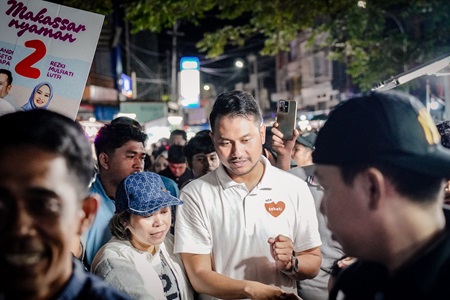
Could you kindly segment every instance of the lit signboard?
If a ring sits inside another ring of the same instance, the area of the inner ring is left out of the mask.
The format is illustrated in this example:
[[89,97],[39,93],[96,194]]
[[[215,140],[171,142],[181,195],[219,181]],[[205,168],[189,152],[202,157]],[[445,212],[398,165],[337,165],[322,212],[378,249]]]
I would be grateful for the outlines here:
[[200,71],[199,73],[200,65],[198,57],[182,57],[180,60],[180,95],[181,105],[185,108],[199,108],[200,90]]

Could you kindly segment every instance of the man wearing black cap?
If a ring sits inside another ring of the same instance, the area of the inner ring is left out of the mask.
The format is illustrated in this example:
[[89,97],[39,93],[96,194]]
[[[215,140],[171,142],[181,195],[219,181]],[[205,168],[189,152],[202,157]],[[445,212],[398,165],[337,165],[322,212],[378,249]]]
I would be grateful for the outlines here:
[[297,137],[291,156],[293,160],[297,163],[297,166],[305,166],[312,165],[312,153],[314,149],[314,144],[317,136],[315,133],[311,133],[307,132],[302,134]]
[[191,180],[189,179],[194,179],[194,175],[191,169],[187,169],[187,164],[186,157],[183,152],[183,146],[179,145],[171,145],[168,151],[168,158],[169,166],[165,169],[158,173],[158,174],[169,178],[175,181],[180,189],[186,181]]
[[450,252],[449,213],[442,210],[444,178],[450,175],[450,151],[442,147],[438,131],[426,109],[418,100],[406,94],[391,92],[387,93],[373,93],[343,102],[332,112],[317,137],[313,159],[316,166],[315,177],[324,189],[322,208],[334,237],[339,241],[346,255],[357,257],[358,261],[343,270],[330,294],[330,299],[335,299],[338,294],[344,294],[346,299],[450,299]]

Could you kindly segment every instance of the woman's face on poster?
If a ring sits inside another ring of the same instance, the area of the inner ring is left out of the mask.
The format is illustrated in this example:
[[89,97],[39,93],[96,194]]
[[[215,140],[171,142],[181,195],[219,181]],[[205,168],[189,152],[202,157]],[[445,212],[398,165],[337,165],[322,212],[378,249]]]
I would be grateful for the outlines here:
[[36,92],[34,95],[34,99],[33,100],[36,107],[39,108],[43,107],[49,102],[50,98],[50,89],[48,85],[42,85]]

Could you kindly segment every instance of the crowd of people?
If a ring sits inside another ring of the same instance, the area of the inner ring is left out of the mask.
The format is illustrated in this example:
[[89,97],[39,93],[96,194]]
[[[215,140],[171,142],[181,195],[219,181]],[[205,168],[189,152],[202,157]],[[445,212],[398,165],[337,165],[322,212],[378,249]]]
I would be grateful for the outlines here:
[[[436,126],[419,100],[400,92],[369,93],[341,102],[330,114],[323,127],[317,132],[300,132],[294,128],[292,138],[286,140],[275,122],[271,128],[265,127],[259,106],[252,95],[240,90],[221,93],[215,101],[209,117],[211,130],[200,131],[188,141],[184,130],[176,130],[149,153],[146,149],[147,136],[138,122],[124,117],[115,119],[101,128],[94,141],[96,163],[89,143],[77,122],[50,110],[36,109],[8,113],[0,117],[0,127],[6,128],[0,148],[0,274],[0,299],[348,299],[449,299],[450,257],[449,213],[443,199],[449,196],[450,162],[450,127],[448,122]],[[51,87],[43,83],[36,91],[44,89],[51,100]]]

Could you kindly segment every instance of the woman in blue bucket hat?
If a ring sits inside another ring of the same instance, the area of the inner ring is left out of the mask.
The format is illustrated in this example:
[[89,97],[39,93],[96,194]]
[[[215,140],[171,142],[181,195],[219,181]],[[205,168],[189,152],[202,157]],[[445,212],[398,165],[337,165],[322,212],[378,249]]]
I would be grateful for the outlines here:
[[151,172],[140,172],[128,176],[118,186],[115,197],[116,210],[110,222],[110,228],[113,236],[111,240],[102,247],[96,255],[91,266],[91,271],[119,289],[136,299],[193,299],[193,290],[188,280],[179,254],[173,254],[173,236],[169,232],[171,224],[171,206],[183,204],[180,200],[172,196],[166,191],[159,175]]

